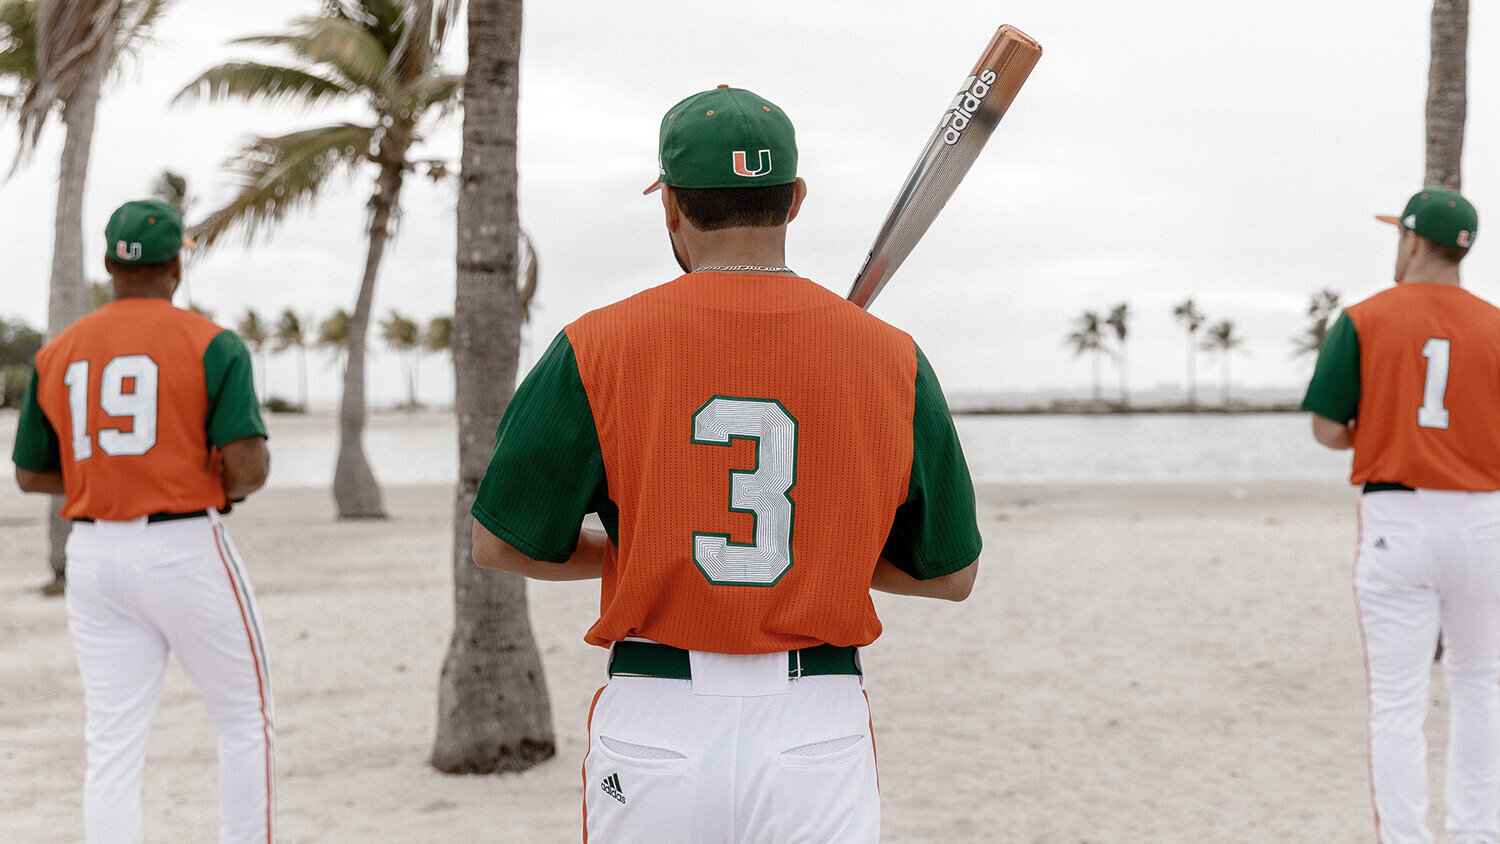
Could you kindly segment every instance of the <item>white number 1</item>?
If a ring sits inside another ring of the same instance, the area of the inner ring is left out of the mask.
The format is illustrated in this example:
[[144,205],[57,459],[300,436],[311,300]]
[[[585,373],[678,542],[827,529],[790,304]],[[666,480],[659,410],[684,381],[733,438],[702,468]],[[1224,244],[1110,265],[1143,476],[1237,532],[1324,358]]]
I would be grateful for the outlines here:
[[[131,429],[102,428],[97,432],[99,448],[109,456],[135,456],[144,454],[154,446],[157,438],[158,366],[150,357],[143,355],[113,357],[104,367],[101,376],[99,407],[111,417],[131,417]],[[92,456],[93,442],[88,432],[89,388],[89,360],[71,362],[65,372],[64,383],[68,388],[72,450],[75,463]],[[127,379],[134,381],[131,391],[124,390]]]
[[1423,347],[1422,354],[1427,360],[1426,374],[1422,405],[1418,411],[1418,423],[1420,427],[1440,429],[1447,429],[1449,425],[1449,412],[1444,403],[1449,371],[1450,355],[1450,341],[1442,338],[1429,338]]

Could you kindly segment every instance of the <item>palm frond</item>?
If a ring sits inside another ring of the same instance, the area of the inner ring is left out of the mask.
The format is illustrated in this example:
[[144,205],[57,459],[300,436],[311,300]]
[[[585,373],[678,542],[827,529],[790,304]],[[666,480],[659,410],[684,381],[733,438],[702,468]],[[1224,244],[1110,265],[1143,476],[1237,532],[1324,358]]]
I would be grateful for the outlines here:
[[369,31],[352,20],[336,17],[320,17],[296,19],[291,33],[251,36],[233,40],[232,44],[249,44],[283,48],[314,65],[326,65],[350,84],[350,88],[364,88],[379,92],[387,91],[384,79],[390,56],[379,40]]
[[190,233],[197,241],[200,253],[233,229],[240,231],[248,244],[265,227],[280,221],[288,212],[311,201],[329,178],[339,171],[350,169],[368,157],[374,134],[373,127],[344,123],[301,131],[278,137],[252,139],[226,166],[237,173],[241,186],[236,196],[225,206],[192,227]]
[[0,0],[0,78],[15,83],[16,90],[8,96],[12,98],[24,92],[36,79],[36,20],[38,5],[37,0]]
[[142,49],[149,44],[155,43],[150,32],[173,0],[124,0],[121,7],[120,18],[113,41],[111,65],[118,68],[122,57],[138,58]]
[[35,46],[36,66],[35,83],[27,90],[19,111],[21,146],[18,157],[25,156],[34,146],[48,116],[56,106],[67,101],[103,51],[111,49],[113,35],[120,11],[121,0],[70,0],[70,2],[44,2],[38,9]]
[[461,97],[465,76],[461,74],[423,75],[402,88],[401,93],[406,109],[414,114],[422,115],[431,108],[436,108],[435,118],[440,119],[456,111],[461,104]]
[[341,81],[323,77],[300,69],[249,62],[238,62],[220,65],[204,72],[178,92],[171,101],[173,105],[205,99],[213,103],[236,97],[250,103],[257,101],[273,104],[294,100],[309,108],[355,95],[356,89]]
[[399,39],[392,51],[385,73],[386,83],[393,88],[398,88],[423,75],[433,56],[433,47],[430,36],[432,24],[432,0],[409,0],[402,12],[402,22]]

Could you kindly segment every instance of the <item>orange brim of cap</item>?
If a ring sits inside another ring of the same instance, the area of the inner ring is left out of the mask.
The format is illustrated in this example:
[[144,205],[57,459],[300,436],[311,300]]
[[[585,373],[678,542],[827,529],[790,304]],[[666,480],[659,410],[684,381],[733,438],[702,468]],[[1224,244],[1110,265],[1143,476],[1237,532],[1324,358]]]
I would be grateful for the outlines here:
[[1382,222],[1387,223],[1401,227],[1401,222],[1399,217],[1391,215],[1375,215],[1375,219]]
[[663,183],[662,181],[658,179],[649,186],[643,191],[643,195],[648,195],[656,191],[662,187]]

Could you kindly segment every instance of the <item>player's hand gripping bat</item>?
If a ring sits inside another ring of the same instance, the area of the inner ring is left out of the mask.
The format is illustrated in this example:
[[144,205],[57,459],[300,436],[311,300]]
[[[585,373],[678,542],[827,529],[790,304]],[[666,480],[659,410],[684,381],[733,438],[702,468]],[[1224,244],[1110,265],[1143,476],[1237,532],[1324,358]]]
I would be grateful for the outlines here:
[[972,165],[1042,54],[1041,47],[1031,38],[1009,25],[1000,27],[951,104],[905,182],[885,220],[847,298],[866,310],[929,227]]

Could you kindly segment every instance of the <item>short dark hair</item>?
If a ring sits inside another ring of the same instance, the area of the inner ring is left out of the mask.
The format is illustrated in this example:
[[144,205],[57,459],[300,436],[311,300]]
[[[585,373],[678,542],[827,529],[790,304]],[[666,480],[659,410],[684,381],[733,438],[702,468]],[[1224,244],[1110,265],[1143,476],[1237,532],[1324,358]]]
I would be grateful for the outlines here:
[[675,189],[679,210],[693,226],[703,232],[735,227],[776,227],[787,222],[794,195],[794,183],[748,188]]
[[145,280],[165,274],[169,269],[178,256],[174,256],[164,261],[138,264],[128,264],[106,257],[106,269],[112,277],[123,278],[133,280]]
[[1451,264],[1458,264],[1469,253],[1470,249],[1428,240],[1429,249],[1437,255]]

